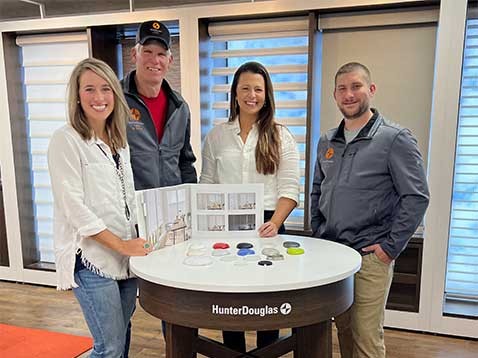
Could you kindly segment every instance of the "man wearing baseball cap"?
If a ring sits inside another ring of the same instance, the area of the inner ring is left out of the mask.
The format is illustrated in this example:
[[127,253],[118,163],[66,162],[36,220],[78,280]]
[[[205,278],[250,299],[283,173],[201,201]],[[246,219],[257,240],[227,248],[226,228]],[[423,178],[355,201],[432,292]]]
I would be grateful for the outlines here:
[[137,30],[136,39],[136,44],[131,51],[132,61],[137,67],[122,80],[123,89],[131,114],[127,128],[135,186],[136,190],[140,190],[189,183],[197,183],[196,171],[193,164],[196,160],[190,142],[190,111],[188,105],[179,93],[173,90],[165,79],[173,60],[171,52],[171,37],[168,28],[159,21],[152,20],[142,23]]

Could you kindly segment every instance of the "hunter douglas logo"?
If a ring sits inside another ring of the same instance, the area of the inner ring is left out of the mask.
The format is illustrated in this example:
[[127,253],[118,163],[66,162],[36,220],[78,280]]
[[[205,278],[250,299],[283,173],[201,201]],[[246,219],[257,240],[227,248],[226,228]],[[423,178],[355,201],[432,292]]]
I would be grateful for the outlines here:
[[245,316],[258,316],[263,317],[269,315],[275,315],[279,314],[286,315],[290,314],[292,310],[291,304],[286,302],[279,306],[270,306],[266,305],[261,307],[250,307],[245,305],[238,307],[231,306],[229,307],[222,307],[218,305],[214,304],[211,306],[211,310],[212,314],[217,315]]

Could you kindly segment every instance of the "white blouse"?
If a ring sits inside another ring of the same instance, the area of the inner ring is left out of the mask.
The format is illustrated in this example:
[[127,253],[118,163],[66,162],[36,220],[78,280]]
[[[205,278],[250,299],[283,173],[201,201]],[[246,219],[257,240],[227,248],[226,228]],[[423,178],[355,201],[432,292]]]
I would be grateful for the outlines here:
[[[90,269],[102,276],[117,279],[124,279],[130,277],[129,268],[129,257],[120,254],[102,245],[89,237],[107,229],[122,239],[128,240],[135,236],[136,210],[133,178],[128,147],[119,150],[125,193],[109,146],[99,139],[83,140],[71,125],[66,125],[53,133],[48,150],[48,162],[54,200],[54,241],[58,289],[67,289],[78,286],[74,281],[75,254],[80,250],[83,263]],[[129,221],[125,211],[125,195],[130,215]]]
[[239,120],[223,123],[216,126],[208,133],[203,147],[202,158],[202,171],[199,183],[237,184],[242,183],[264,183],[264,210],[275,210],[278,199],[284,197],[299,202],[299,179],[300,175],[299,166],[299,153],[295,139],[286,127],[280,125],[281,150],[279,167],[276,173],[271,175],[265,175],[258,173],[256,169],[255,152],[258,136],[258,129],[254,124],[244,144],[241,138]]

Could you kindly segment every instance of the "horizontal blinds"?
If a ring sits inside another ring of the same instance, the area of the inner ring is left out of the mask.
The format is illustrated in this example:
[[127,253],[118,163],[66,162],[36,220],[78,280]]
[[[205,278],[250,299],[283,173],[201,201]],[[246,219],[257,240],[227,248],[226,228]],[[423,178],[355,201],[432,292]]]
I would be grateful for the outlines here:
[[50,137],[55,130],[66,123],[66,89],[68,80],[73,67],[81,60],[88,57],[88,46],[86,33],[69,33],[65,34],[53,34],[26,36],[17,37],[16,43],[21,47],[22,54],[23,84],[25,96],[26,115],[28,123],[29,149],[33,187],[33,194],[35,229],[36,239],[39,245],[40,260],[44,262],[54,262],[53,239],[53,201],[47,163],[47,150]]
[[478,301],[478,19],[471,19],[467,22],[459,116],[459,123],[456,154],[453,193],[446,282],[446,297],[451,298]]
[[304,203],[306,139],[307,91],[308,35],[308,19],[303,17],[277,19],[217,22],[209,24],[208,31],[210,38],[210,50],[211,66],[208,70],[209,76],[208,80],[210,91],[208,102],[208,114],[203,116],[202,125],[202,138],[213,126],[228,120],[229,110],[230,87],[234,73],[241,64],[248,61],[257,61],[263,63],[269,71],[272,79],[276,104],[276,119],[281,123],[287,126],[294,135],[299,146],[301,162],[301,190],[299,207],[292,212],[285,224],[288,229],[302,230],[304,226]]
[[436,5],[436,7],[428,9],[419,8],[415,9],[404,9],[400,11],[396,9],[375,11],[360,11],[325,14],[319,14],[318,19],[318,28],[320,31],[327,30],[331,30],[355,28],[365,28],[389,26],[398,26],[437,23],[439,16],[439,9]]

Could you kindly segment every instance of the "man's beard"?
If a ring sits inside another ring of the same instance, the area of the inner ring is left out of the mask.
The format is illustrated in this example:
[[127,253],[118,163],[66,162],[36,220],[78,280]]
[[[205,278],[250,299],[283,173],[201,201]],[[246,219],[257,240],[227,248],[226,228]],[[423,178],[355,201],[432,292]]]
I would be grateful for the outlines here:
[[349,120],[353,120],[359,118],[370,109],[368,103],[364,102],[362,102],[359,107],[355,112],[351,114],[347,113],[345,109],[342,108],[344,107],[339,107],[339,109],[343,115],[345,119]]

